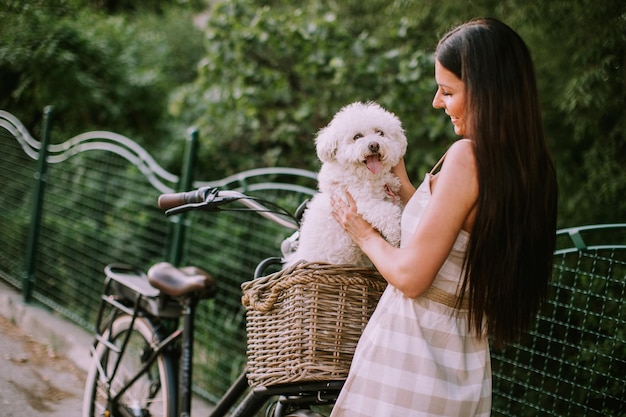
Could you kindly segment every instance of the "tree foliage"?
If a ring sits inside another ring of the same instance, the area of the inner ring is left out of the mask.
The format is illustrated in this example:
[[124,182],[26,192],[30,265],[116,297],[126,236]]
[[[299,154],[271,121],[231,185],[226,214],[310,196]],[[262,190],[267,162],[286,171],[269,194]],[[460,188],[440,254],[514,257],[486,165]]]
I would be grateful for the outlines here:
[[[0,107],[15,113],[32,129],[39,121],[42,107],[51,103],[55,108],[55,131],[58,138],[93,129],[113,130],[137,139],[151,150],[171,171],[178,172],[184,145],[184,128],[197,124],[201,140],[197,178],[216,178],[248,168],[279,165],[318,169],[313,142],[315,134],[344,105],[357,100],[378,102],[400,116],[410,141],[407,164],[416,182],[434,163],[455,137],[444,113],[431,108],[434,85],[432,53],[438,38],[454,24],[478,16],[495,16],[510,24],[526,39],[536,62],[547,135],[557,164],[560,188],[560,226],[622,221],[626,208],[625,133],[626,125],[626,4],[621,0],[557,0],[548,2],[513,0],[439,0],[337,0],[291,2],[284,0],[172,0],[168,1],[86,0],[0,0],[0,48]],[[205,23],[202,31],[197,28],[200,21]]]
[[599,3],[588,0],[579,0],[571,2],[547,2],[528,8],[528,21],[540,21],[542,26],[532,25],[533,45],[536,50],[538,71],[543,82],[541,87],[547,129],[558,165],[559,180],[562,191],[560,200],[562,217],[570,224],[609,222],[623,222],[626,210],[626,152],[626,3],[618,0],[610,0]]
[[375,100],[402,118],[410,143],[406,163],[416,181],[433,164],[452,140],[451,129],[444,114],[429,107],[434,91],[432,52],[438,37],[453,25],[476,16],[487,15],[498,17],[513,26],[527,41],[535,59],[543,102],[546,131],[557,165],[560,188],[560,225],[623,221],[626,203],[621,197],[626,191],[625,148],[624,138],[626,98],[625,66],[626,34],[626,5],[618,0],[609,0],[600,5],[587,0],[541,2],[503,1],[447,2],[399,0],[392,1],[301,2],[295,5],[279,0],[268,2],[241,0],[216,4],[206,27],[207,47],[197,82],[182,90],[172,103],[174,114],[202,127],[207,162],[204,173],[229,172],[260,165],[288,165],[314,167],[313,136],[341,106],[355,100]]
[[[318,165],[312,141],[316,131],[325,124],[340,107],[353,101],[376,101],[409,120],[428,119],[431,123],[406,123],[412,135],[420,137],[430,134],[433,141],[444,134],[444,124],[429,112],[430,96],[413,92],[434,90],[431,55],[423,50],[411,48],[404,22],[389,26],[384,38],[364,29],[342,23],[340,9],[332,9],[316,2],[309,2],[301,6],[257,7],[253,1],[223,2],[213,9],[206,32],[207,48],[196,82],[182,91],[172,105],[175,115],[199,126],[204,139],[203,148],[212,162],[205,167],[204,174],[214,175],[262,165],[286,165],[314,168]],[[417,161],[421,163],[423,155],[418,155]]]
[[55,132],[61,137],[95,129],[113,130],[134,137],[144,144],[156,146],[168,135],[167,105],[170,91],[181,84],[192,81],[196,77],[195,65],[201,52],[201,32],[190,24],[191,10],[174,8],[160,14],[147,12],[140,17],[132,14],[107,14],[76,1],[46,0],[27,2],[9,2],[0,9],[0,18],[7,23],[0,26],[0,107],[9,110],[20,117],[29,128],[37,125],[43,107],[50,104],[55,108]]

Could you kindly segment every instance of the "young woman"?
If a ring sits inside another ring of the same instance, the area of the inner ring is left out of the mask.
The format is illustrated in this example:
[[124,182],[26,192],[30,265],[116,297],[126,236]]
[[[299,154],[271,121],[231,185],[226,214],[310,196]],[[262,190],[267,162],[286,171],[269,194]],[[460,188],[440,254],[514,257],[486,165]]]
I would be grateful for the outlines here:
[[510,27],[494,19],[477,19],[457,27],[442,38],[435,52],[435,77],[438,87],[432,106],[444,110],[461,139],[454,143],[417,189],[410,184],[403,161],[394,169],[403,182],[400,197],[406,205],[402,220],[402,241],[400,249],[389,245],[376,230],[359,216],[354,201],[348,193],[333,198],[334,216],[369,257],[389,284],[359,342],[348,378],[333,410],[332,417],[370,416],[374,417],[441,416],[489,416],[491,407],[491,377],[489,339],[498,346],[514,340],[528,328],[544,298],[551,271],[555,240],[557,188],[554,168],[545,144],[533,65],[526,44]]

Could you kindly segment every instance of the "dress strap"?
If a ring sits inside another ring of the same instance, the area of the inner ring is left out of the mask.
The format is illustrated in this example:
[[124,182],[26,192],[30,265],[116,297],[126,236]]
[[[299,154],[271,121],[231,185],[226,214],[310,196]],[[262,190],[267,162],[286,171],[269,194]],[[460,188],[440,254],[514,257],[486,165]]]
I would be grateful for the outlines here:
[[433,167],[429,173],[431,175],[433,175],[437,169],[441,166],[447,154],[447,150],[446,152]]
[[[441,166],[448,152],[447,150],[446,152],[433,167],[429,173],[431,175],[433,175],[437,169]],[[459,141],[467,141],[472,142],[471,139],[463,138],[465,139],[459,139]]]

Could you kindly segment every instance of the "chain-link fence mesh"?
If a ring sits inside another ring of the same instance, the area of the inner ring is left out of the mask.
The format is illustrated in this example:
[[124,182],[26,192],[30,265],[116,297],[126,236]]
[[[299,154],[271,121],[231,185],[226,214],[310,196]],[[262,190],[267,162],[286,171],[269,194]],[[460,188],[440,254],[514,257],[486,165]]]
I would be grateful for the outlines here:
[[[623,305],[626,294],[626,225],[615,227],[601,228],[589,227],[583,242],[578,229],[564,230],[559,237],[569,244],[556,252],[554,260],[553,277],[547,300],[526,340],[501,351],[492,351],[493,381],[493,416],[540,416],[597,417],[626,415],[626,309]],[[572,247],[572,240],[580,246],[584,242],[586,247]]]
[[[241,304],[241,283],[252,278],[257,263],[270,256],[280,256],[280,242],[293,232],[250,212],[194,212],[167,218],[156,204],[160,192],[175,190],[176,184],[159,177],[161,191],[155,188],[154,172],[149,171],[148,157],[129,140],[107,132],[91,132],[88,139],[75,137],[61,145],[50,145],[40,228],[38,234],[37,254],[32,286],[32,297],[89,330],[93,327],[104,279],[103,268],[110,263],[126,263],[147,270],[152,263],[168,259],[173,245],[173,230],[181,222],[186,226],[181,248],[181,264],[196,265],[214,274],[218,282],[218,296],[200,306],[197,321],[198,328],[194,376],[197,390],[214,400],[223,394],[245,365],[245,314]],[[13,128],[11,115],[5,115],[0,124],[0,178],[4,183],[0,198],[0,232],[4,249],[0,254],[0,277],[23,290],[26,274],[27,252],[36,169],[37,143],[31,139],[29,144],[16,140],[16,136],[29,134]],[[266,169],[249,178],[244,174],[220,183],[225,188],[237,188],[249,194],[278,203],[293,213],[299,204],[314,193],[316,182],[314,173],[296,170]],[[284,191],[282,184],[298,182],[301,186]],[[194,187],[213,183],[197,182]]]
[[0,250],[0,276],[7,281],[16,286],[21,287],[25,274],[26,254],[31,210],[34,178],[33,174],[36,170],[36,162],[25,154],[22,148],[10,132],[0,127],[0,179],[2,190],[0,194],[0,240],[2,244],[2,250]]

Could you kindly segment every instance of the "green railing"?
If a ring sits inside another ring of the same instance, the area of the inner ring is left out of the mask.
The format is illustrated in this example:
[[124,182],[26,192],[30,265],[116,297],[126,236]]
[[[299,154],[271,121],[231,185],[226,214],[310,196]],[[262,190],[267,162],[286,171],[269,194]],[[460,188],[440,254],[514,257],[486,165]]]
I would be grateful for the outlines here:
[[[217,181],[194,181],[188,173],[178,176],[163,170],[148,153],[130,139],[111,132],[87,132],[63,142],[45,147],[30,135],[15,116],[0,111],[0,179],[3,185],[0,194],[0,234],[4,248],[0,253],[0,277],[21,290],[27,300],[34,299],[60,313],[89,330],[93,325],[103,281],[103,268],[107,263],[124,262],[146,269],[153,263],[167,259],[176,263],[197,265],[211,272],[219,281],[218,297],[200,306],[198,321],[199,327],[195,378],[198,392],[220,396],[240,371],[245,359],[245,312],[240,302],[242,282],[250,279],[258,262],[267,257],[279,255],[280,241],[292,232],[251,213],[236,212],[194,213],[166,218],[156,205],[158,194],[209,185],[238,190],[279,203],[293,212],[302,201],[314,194],[316,186],[316,173],[290,168],[270,168],[248,171]],[[188,148],[185,172],[191,172],[197,132],[193,129],[188,132]],[[50,109],[46,109],[46,126],[50,125]],[[49,131],[44,131],[43,137],[50,137]]]
[[[315,192],[315,173],[279,167],[244,172],[218,181],[194,181],[188,173],[179,176],[166,172],[141,148],[128,138],[109,132],[88,132],[59,144],[41,145],[49,139],[49,130],[44,129],[42,143],[34,139],[14,116],[0,111],[0,236],[3,246],[0,256],[0,278],[25,291],[25,298],[37,300],[90,330],[103,283],[103,266],[113,262],[125,262],[144,268],[164,259],[205,268],[217,277],[220,290],[217,298],[204,304],[199,311],[199,329],[195,363],[196,389],[211,400],[223,393],[245,362],[245,314],[240,302],[240,283],[249,279],[258,261],[278,254],[281,240],[291,232],[249,213],[192,213],[167,219],[155,204],[160,193],[209,185],[238,190],[270,199],[293,210]],[[626,416],[626,309],[624,305],[626,273],[626,223],[562,229],[558,232],[553,278],[548,299],[526,341],[492,354],[494,394],[493,415],[501,416]],[[185,172],[192,172],[197,131],[189,130]],[[50,127],[50,112],[47,108],[43,126]]]

